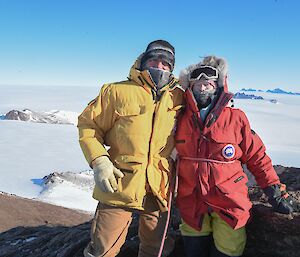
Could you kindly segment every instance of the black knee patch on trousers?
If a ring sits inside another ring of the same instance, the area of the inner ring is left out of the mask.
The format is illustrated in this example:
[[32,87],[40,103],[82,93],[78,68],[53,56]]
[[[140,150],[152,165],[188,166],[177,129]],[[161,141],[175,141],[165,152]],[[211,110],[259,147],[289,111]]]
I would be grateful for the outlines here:
[[183,236],[184,245],[186,257],[200,257],[198,256],[205,257],[210,257],[210,253],[211,249],[210,249],[213,244],[213,239],[211,235],[207,236]]
[[[214,243],[212,243],[211,249],[209,257],[232,257],[229,255],[227,255],[221,252],[215,247]],[[242,257],[240,256],[235,256],[238,257]]]
[[[213,238],[210,234],[209,236],[183,236],[184,245],[186,257],[232,257],[221,252],[216,248],[214,243]],[[238,257],[242,257],[240,256],[235,256]]]

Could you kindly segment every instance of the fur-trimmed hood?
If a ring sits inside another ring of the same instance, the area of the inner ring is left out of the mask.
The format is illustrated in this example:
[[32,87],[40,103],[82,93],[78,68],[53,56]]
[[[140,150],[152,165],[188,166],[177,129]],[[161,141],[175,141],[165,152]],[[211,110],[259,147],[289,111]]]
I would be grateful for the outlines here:
[[191,65],[186,68],[182,70],[181,70],[179,78],[180,83],[183,88],[186,89],[189,87],[189,78],[191,73],[196,69],[202,66],[211,66],[217,69],[219,74],[217,82],[218,86],[219,87],[223,87],[225,92],[228,92],[227,83],[227,76],[228,68],[227,63],[225,59],[214,56],[206,56],[202,61],[196,64]]

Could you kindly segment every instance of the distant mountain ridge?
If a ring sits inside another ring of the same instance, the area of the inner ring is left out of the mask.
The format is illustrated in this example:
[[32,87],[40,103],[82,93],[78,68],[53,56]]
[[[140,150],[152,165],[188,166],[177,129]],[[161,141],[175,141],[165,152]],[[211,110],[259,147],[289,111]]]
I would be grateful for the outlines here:
[[250,92],[264,92],[278,94],[283,94],[296,95],[300,95],[300,93],[296,92],[286,91],[279,88],[276,88],[272,90],[262,91],[264,90],[258,90],[251,88],[245,89],[247,88],[242,88],[241,91]]
[[66,124],[77,125],[77,121],[78,113],[69,111],[58,110],[54,110],[46,112],[38,112],[27,109],[25,109],[21,111],[19,110],[12,110],[10,111],[4,115],[0,115],[0,120],[16,120],[23,121],[40,123],[57,124]]
[[254,99],[263,100],[264,98],[260,96],[256,96],[252,94],[246,94],[242,92],[242,93],[240,92],[236,92],[238,93],[235,93],[233,98],[238,99]]

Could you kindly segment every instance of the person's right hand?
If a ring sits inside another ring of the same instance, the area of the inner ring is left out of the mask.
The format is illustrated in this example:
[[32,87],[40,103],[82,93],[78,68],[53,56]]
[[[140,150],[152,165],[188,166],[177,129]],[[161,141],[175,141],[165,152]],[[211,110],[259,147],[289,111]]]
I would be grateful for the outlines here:
[[124,175],[120,170],[116,168],[107,156],[103,156],[96,158],[92,163],[92,165],[94,173],[94,178],[96,186],[98,186],[102,192],[108,193],[109,192],[113,193],[118,190],[117,189],[117,183],[116,178],[122,178],[125,176]]

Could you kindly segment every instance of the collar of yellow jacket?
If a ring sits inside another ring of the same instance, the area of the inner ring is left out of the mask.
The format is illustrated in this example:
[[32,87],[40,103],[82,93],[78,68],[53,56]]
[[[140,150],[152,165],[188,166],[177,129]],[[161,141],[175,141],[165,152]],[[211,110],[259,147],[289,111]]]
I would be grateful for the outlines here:
[[[134,81],[141,86],[148,92],[151,93],[151,89],[155,89],[156,88],[154,83],[148,71],[146,70],[141,71],[139,70],[141,58],[142,58],[143,54],[141,54],[137,59],[131,68],[130,71],[128,79]],[[159,90],[162,92],[168,89],[169,90],[171,91],[178,87],[182,88],[181,87],[178,82],[178,79],[175,78],[172,73],[172,78],[168,84]]]

